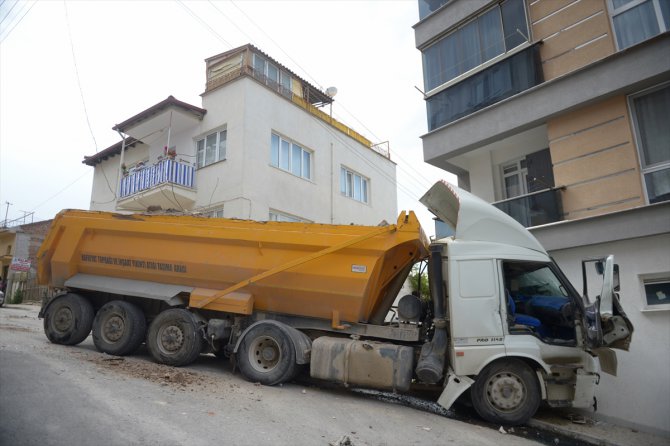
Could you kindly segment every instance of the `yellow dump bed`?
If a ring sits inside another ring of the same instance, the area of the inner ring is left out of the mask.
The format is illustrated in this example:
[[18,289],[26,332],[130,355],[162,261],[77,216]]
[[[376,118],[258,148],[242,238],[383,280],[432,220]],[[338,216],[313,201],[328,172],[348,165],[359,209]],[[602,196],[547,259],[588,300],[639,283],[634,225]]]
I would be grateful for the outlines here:
[[256,310],[355,322],[367,322],[378,307],[388,301],[388,293],[395,278],[410,265],[427,255],[427,240],[414,213],[401,213],[396,225],[372,227],[214,219],[185,216],[139,215],[67,210],[58,214],[38,255],[39,282],[53,287],[70,287],[77,277],[109,279],[109,283],[123,279],[125,283],[159,284],[179,285],[184,292],[191,307],[245,314]]

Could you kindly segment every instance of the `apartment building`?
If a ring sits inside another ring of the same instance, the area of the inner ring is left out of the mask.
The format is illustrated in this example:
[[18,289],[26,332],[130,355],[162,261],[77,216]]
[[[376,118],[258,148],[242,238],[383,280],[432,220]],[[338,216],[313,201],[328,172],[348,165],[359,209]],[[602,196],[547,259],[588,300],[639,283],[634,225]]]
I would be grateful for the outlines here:
[[113,210],[135,212],[175,210],[207,216],[245,219],[376,225],[383,221],[394,222],[397,217],[396,166],[388,152],[331,116],[333,98],[252,45],[245,45],[209,58],[205,61],[206,82],[201,105],[192,105],[170,97],[117,124],[114,128],[123,137],[121,141],[91,156],[86,156],[83,162],[95,168],[90,209],[95,210]]
[[654,0],[419,0],[420,21],[414,26],[416,46],[422,52],[428,133],[422,136],[425,161],[458,176],[459,185],[490,202],[530,228],[579,289],[582,282],[580,264],[582,258],[613,254],[621,269],[621,300],[636,330],[630,352],[619,352],[619,377],[601,376],[598,417],[670,436],[670,382],[666,376],[670,362],[670,137],[670,1]]

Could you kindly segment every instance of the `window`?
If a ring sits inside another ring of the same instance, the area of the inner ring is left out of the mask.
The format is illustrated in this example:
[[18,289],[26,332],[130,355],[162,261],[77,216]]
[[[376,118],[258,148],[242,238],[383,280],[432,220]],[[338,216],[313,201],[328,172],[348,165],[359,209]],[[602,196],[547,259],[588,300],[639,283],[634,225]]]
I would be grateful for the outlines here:
[[631,97],[631,106],[636,132],[637,143],[647,197],[650,204],[670,200],[670,130],[667,124],[667,118],[670,114],[670,83],[663,86]]
[[212,210],[204,214],[205,217],[212,218],[224,218],[224,210],[225,209],[221,208],[220,209]]
[[522,158],[501,164],[501,172],[503,184],[504,199],[512,198],[554,187],[554,181],[551,157],[549,149],[545,149],[531,153]]
[[520,45],[528,40],[528,29],[523,0],[506,0],[457,29],[423,51],[424,77],[424,84],[427,91],[433,89],[483,63]]
[[644,296],[644,305],[646,310],[670,309],[670,277],[665,278],[655,279],[649,279],[643,280]]
[[309,222],[309,221],[289,214],[283,213],[279,211],[274,210],[270,210],[269,215],[269,221],[288,222]]
[[297,144],[289,141],[272,132],[271,139],[271,165],[272,165],[300,177],[311,180],[312,162],[312,152],[311,152]]
[[504,190],[505,194],[504,193],[505,198],[511,198],[527,194],[528,171],[526,165],[526,161],[524,157],[523,159],[502,165],[502,169]]
[[208,135],[204,138],[196,141],[197,155],[196,163],[198,168],[206,166],[222,160],[226,159],[226,150],[227,130],[222,130]]
[[283,95],[290,95],[292,91],[291,86],[291,75],[287,72],[278,68],[278,66],[267,60],[254,52],[253,59],[253,68],[255,73],[255,77],[274,89],[278,89]]
[[610,0],[610,7],[612,22],[616,37],[618,48],[622,50],[636,44],[641,42],[670,29],[670,2],[667,0]]
[[341,190],[341,194],[345,196],[364,203],[369,203],[369,179],[364,177],[359,174],[345,168],[346,167],[341,167],[341,178],[340,182]]
[[419,16],[420,20],[421,20],[434,12],[440,8],[448,2],[448,0],[419,0]]
[[517,53],[449,87],[430,97],[426,101],[427,106],[428,128],[431,131],[472,113],[510,97],[541,83],[543,78],[539,56],[539,47],[535,45]]

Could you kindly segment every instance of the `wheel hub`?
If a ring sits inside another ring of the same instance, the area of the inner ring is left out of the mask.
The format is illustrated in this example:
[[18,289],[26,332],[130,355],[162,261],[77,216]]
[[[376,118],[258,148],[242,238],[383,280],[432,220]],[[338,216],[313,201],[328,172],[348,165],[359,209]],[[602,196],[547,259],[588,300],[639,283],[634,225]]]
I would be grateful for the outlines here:
[[268,372],[278,365],[281,357],[281,352],[279,344],[275,339],[266,336],[255,339],[249,350],[250,362],[255,369],[262,372]]
[[520,406],[525,397],[525,388],[520,378],[513,374],[507,373],[496,375],[489,380],[487,388],[487,394],[491,404],[500,410],[509,411],[513,410]]
[[116,342],[122,337],[125,329],[125,324],[124,319],[117,315],[113,315],[105,322],[102,333],[106,341],[111,343]]
[[53,326],[57,332],[64,332],[68,331],[71,327],[74,321],[74,317],[72,312],[69,307],[63,307],[58,310],[55,314],[53,320]]
[[166,353],[172,353],[176,352],[180,350],[184,342],[184,334],[181,328],[177,326],[173,325],[161,328],[159,335],[159,348]]

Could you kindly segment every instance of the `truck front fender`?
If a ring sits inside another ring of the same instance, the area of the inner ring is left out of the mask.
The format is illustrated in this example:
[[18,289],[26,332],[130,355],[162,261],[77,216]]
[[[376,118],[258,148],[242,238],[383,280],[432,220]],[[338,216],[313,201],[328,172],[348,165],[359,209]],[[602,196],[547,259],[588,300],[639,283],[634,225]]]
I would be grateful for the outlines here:
[[447,376],[447,383],[437,402],[443,407],[448,410],[458,398],[462,394],[474,384],[474,380],[467,376],[459,376],[455,374],[453,370],[449,368]]
[[273,320],[263,320],[254,323],[245,329],[236,342],[233,352],[236,354],[242,341],[248,332],[254,327],[261,324],[270,324],[277,327],[289,336],[294,346],[296,354],[296,364],[306,364],[310,362],[311,344],[311,339],[302,332],[286,324]]

